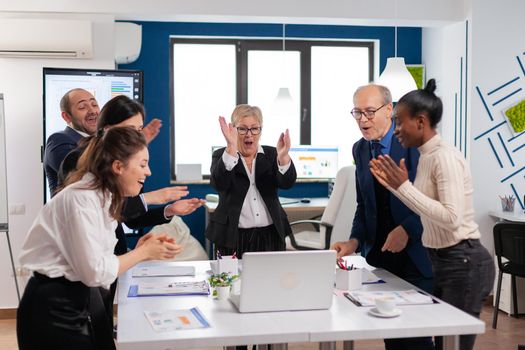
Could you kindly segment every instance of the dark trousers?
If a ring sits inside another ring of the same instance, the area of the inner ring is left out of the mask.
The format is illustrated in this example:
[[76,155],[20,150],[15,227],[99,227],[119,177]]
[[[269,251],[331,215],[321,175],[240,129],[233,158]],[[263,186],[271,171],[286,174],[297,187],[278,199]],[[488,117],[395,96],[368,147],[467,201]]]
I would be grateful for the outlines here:
[[243,252],[285,251],[286,247],[284,239],[279,234],[273,224],[265,227],[249,228],[250,229],[238,228],[238,238],[236,248],[218,247],[216,248],[220,251],[221,255],[232,255],[235,251],[237,258],[242,258]]
[[[63,277],[57,278],[50,278],[35,272],[35,276],[30,279],[20,302],[17,312],[17,338],[20,350],[28,350],[45,349],[66,350],[73,349],[77,350],[116,349],[111,336],[111,330],[108,325],[104,306],[101,297],[91,293],[92,289],[80,282],[71,282]],[[95,329],[101,332],[95,338]],[[91,314],[90,309],[97,310]],[[96,307],[91,303],[98,303]]]
[[[456,246],[440,249],[429,249],[434,273],[435,283],[434,295],[448,303],[478,318],[484,301],[492,290],[495,274],[494,261],[488,252],[477,239],[460,241]],[[476,335],[461,335],[460,340],[460,350],[473,350]],[[436,337],[436,349],[442,350],[442,337]]]
[[[370,265],[382,268],[425,291],[429,293],[433,292],[433,279],[424,277],[405,251],[399,253],[383,252],[380,251],[381,244],[376,243],[373,250],[366,257]],[[434,350],[434,345],[431,337],[416,337],[413,338],[384,339],[385,347],[386,350]]]

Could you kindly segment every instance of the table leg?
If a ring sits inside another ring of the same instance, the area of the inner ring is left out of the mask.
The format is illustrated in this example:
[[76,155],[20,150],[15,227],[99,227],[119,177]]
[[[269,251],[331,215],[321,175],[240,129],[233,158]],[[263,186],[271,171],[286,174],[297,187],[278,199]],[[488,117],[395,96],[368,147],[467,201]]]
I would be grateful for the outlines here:
[[354,341],[352,340],[348,340],[343,342],[343,350],[354,350]]
[[336,350],[336,343],[335,341],[333,342],[320,342],[319,345],[319,350]]
[[453,335],[449,336],[444,336],[443,339],[443,350],[459,350],[459,335]]
[[[213,260],[215,259],[213,251],[213,243],[208,240],[209,239],[205,237],[205,249],[208,256],[208,259]],[[205,214],[205,228],[207,228],[209,221],[210,214],[208,210],[209,209],[206,209]]]

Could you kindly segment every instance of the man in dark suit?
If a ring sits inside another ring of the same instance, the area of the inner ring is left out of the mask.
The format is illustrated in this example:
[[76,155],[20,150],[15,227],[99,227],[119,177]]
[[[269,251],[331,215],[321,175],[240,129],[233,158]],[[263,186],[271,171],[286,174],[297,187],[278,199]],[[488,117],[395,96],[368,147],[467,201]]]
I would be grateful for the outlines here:
[[[386,87],[370,84],[357,89],[354,95],[354,108],[351,112],[358,124],[363,136],[353,147],[353,155],[356,166],[357,205],[349,241],[335,243],[332,248],[336,250],[338,257],[344,256],[360,251],[370,265],[382,268],[427,291],[432,293],[432,272],[430,260],[421,242],[422,226],[419,217],[374,179],[370,171],[369,163],[371,158],[383,154],[388,154],[398,163],[400,159],[404,158],[408,169],[410,181],[414,181],[420,153],[414,148],[404,149],[393,135],[394,125],[392,119],[393,104],[390,92]],[[411,349],[418,350],[433,349],[431,338],[384,339],[386,350],[404,350]]]
[[76,88],[69,91],[63,96],[60,102],[61,116],[68,125],[63,131],[57,132],[51,135],[46,142],[44,157],[44,168],[48,181],[50,193],[53,196],[57,186],[57,175],[61,163],[67,154],[77,147],[79,141],[83,138],[94,134],[96,130],[97,120],[100,112],[100,108],[96,100],[92,94],[83,89]]

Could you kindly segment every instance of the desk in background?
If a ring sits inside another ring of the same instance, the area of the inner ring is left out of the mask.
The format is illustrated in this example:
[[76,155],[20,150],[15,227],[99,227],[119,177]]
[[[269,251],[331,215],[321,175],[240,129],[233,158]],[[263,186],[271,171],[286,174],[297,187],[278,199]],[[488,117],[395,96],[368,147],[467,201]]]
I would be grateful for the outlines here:
[[[119,278],[118,291],[118,348],[122,350],[146,349],[150,350],[183,349],[251,344],[269,344],[299,342],[320,342],[320,349],[335,349],[335,341],[345,340],[345,349],[352,349],[354,340],[430,336],[441,335],[445,336],[445,350],[459,349],[459,334],[479,334],[484,332],[486,326],[483,322],[444,302],[430,305],[411,305],[402,307],[402,315],[391,319],[377,318],[368,314],[369,308],[357,306],[342,296],[334,296],[331,308],[327,310],[319,310],[286,312],[250,313],[240,314],[229,300],[216,300],[209,296],[147,297],[127,298],[128,290],[133,281],[131,269]],[[186,309],[198,306],[212,327],[206,329],[182,330],[167,332],[155,332],[144,315],[144,311],[179,309]],[[377,269],[373,272],[388,283],[364,285],[363,290],[407,290],[415,287],[382,269]],[[210,266],[208,260],[197,262],[158,262],[145,264],[160,264],[191,265],[196,267],[196,277],[148,277],[148,279],[176,280],[207,279]],[[362,263],[363,258],[356,256],[350,258],[349,262],[358,265]]]
[[502,221],[521,222],[525,222],[525,215],[523,211],[519,210],[514,212],[493,211],[489,211],[489,215],[498,221]]
[[[281,204],[288,216],[289,222],[313,218],[322,215],[327,205],[329,198],[327,197],[321,197],[307,198],[311,201],[308,203],[301,202],[301,198],[294,199],[290,198],[280,198]],[[205,205],[206,214],[205,215],[205,227],[207,227],[209,220],[209,215],[214,212],[219,202],[213,202],[207,201]],[[205,249],[210,259],[213,258],[213,253],[212,244],[206,238]]]
[[[511,289],[511,279],[509,274],[503,274],[502,279],[500,298],[499,309],[510,315],[513,309],[513,303]],[[513,212],[493,211],[489,211],[489,215],[497,221],[525,222],[525,215],[523,210],[519,209]],[[516,284],[518,303],[518,313],[520,314],[525,313],[525,278],[516,277]],[[497,272],[496,275],[496,281],[494,284],[494,295],[496,295],[497,281]],[[496,270],[498,272],[497,262],[495,260]],[[494,302],[495,304],[495,297]]]

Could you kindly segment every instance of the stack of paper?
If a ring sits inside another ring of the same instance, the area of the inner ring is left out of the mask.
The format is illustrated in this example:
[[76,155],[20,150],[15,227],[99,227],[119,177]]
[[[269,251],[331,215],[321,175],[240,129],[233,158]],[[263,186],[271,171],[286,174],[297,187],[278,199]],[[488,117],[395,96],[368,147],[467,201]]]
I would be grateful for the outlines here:
[[411,290],[399,291],[352,291],[344,294],[347,298],[359,306],[375,306],[375,299],[380,298],[393,298],[396,305],[407,305],[430,304],[434,304],[434,299],[428,295],[412,289]]
[[169,266],[161,265],[159,266],[141,266],[133,268],[132,277],[148,277],[171,276],[195,276],[195,266]]
[[188,282],[147,282],[140,281],[135,285],[131,285],[128,295],[129,297],[144,296],[159,296],[182,295],[209,295],[210,292],[208,283],[204,280],[200,281]]

